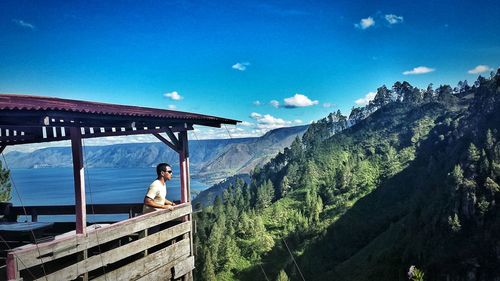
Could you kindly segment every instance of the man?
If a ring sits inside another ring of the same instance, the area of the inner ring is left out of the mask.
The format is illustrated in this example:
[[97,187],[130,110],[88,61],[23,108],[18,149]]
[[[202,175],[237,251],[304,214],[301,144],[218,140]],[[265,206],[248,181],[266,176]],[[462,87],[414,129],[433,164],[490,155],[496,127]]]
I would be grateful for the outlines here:
[[166,181],[173,179],[172,178],[172,169],[170,165],[166,163],[159,163],[156,168],[157,175],[157,179],[151,183],[151,184],[144,199],[143,213],[148,213],[156,210],[163,209],[167,209],[172,210],[176,204],[166,199],[167,190],[166,189]]

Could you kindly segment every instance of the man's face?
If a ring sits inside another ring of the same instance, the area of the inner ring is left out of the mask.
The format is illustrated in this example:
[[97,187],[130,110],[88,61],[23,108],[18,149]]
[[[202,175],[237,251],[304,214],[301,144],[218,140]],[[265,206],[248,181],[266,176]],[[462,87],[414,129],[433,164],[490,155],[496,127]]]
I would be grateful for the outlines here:
[[172,176],[172,172],[173,172],[171,168],[171,167],[166,166],[165,171],[162,171],[162,175],[165,180],[171,180]]

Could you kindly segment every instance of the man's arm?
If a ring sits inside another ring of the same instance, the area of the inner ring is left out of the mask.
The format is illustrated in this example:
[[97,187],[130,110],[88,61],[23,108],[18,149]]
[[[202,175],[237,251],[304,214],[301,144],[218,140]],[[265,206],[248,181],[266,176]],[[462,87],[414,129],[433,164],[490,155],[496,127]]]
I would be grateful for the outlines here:
[[175,203],[166,199],[165,200],[165,205],[169,205],[173,206],[177,205]]
[[145,196],[144,200],[144,204],[153,208],[166,209],[171,209],[173,208],[169,205],[164,205],[158,204],[152,199],[146,196]]

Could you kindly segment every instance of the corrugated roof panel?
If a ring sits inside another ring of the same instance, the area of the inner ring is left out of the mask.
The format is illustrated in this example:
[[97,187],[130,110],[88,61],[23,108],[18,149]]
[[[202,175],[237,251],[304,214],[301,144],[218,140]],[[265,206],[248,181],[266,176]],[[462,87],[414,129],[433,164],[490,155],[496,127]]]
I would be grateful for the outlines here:
[[55,111],[83,113],[97,115],[132,116],[130,117],[148,117],[164,119],[173,119],[215,122],[229,124],[235,124],[241,121],[212,116],[178,111],[123,105],[111,104],[94,102],[47,97],[10,94],[0,94],[0,110],[27,111]]

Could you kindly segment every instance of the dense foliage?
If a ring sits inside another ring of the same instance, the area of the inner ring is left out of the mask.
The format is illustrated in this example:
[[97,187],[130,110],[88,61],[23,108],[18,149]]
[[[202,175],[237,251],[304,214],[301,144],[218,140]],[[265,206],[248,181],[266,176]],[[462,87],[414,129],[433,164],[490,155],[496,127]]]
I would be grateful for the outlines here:
[[0,202],[9,202],[11,199],[11,188],[10,175],[10,171],[4,168],[2,163],[4,162],[0,161]]
[[251,184],[239,181],[225,191],[223,197],[197,215],[198,231],[196,239],[197,261],[197,276],[199,280],[302,280],[302,275],[307,280],[408,280],[408,268],[414,265],[421,270],[425,280],[490,280],[500,277],[500,209],[496,204],[500,197],[500,75],[499,71],[488,79],[479,77],[472,87],[463,81],[454,89],[446,85],[433,90],[431,84],[425,91],[397,81],[391,89],[380,87],[374,100],[365,108],[355,108],[348,119],[337,112],[311,125],[307,132],[263,167],[254,171]]

